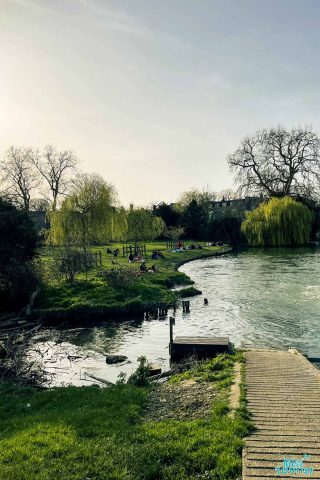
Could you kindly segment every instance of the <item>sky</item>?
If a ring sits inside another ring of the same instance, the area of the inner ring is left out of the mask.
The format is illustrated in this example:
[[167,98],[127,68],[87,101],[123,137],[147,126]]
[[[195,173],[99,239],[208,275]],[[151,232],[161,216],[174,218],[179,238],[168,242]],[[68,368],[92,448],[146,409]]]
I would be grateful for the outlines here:
[[243,137],[260,129],[280,125],[287,127],[312,125],[316,132],[320,132],[320,0],[6,0],[0,0],[0,157],[11,145],[41,148],[49,144],[74,151],[80,159],[82,172],[96,172],[115,185],[123,204],[150,205],[161,201],[174,202],[181,192],[195,188],[209,188],[215,191],[233,187],[234,180],[228,169],[226,156],[237,148]]

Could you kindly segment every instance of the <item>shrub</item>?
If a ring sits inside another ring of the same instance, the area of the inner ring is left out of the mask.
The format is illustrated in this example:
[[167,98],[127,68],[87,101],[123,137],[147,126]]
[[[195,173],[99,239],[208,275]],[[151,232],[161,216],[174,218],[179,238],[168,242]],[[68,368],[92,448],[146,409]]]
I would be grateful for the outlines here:
[[129,377],[128,382],[130,384],[134,385],[138,387],[146,387],[150,385],[150,369],[149,365],[145,356],[138,357],[139,365],[135,372]]
[[55,260],[54,269],[57,275],[64,277],[67,281],[72,282],[74,281],[76,274],[91,268],[95,265],[95,259],[94,255],[90,252],[85,252],[75,249],[67,248],[60,253]]
[[35,257],[37,235],[32,222],[26,212],[20,211],[8,202],[0,198],[0,310],[6,310],[19,308],[27,303],[29,296],[35,288],[38,279],[31,261]]
[[11,263],[3,268],[0,274],[0,300],[1,310],[8,310],[12,308],[16,309],[25,306],[29,299],[30,294],[35,290],[40,281],[37,275],[34,266],[30,261],[25,263]]
[[113,288],[121,288],[123,289],[133,284],[137,277],[137,274],[132,268],[123,266],[119,266],[100,272],[99,271],[99,276],[105,281]]

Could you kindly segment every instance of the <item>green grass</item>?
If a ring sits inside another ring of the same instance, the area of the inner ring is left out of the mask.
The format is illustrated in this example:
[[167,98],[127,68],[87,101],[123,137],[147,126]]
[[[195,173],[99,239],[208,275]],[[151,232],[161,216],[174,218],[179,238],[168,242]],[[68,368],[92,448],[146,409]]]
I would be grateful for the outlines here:
[[[84,273],[79,274],[75,282],[71,283],[62,280],[58,281],[47,280],[36,303],[34,313],[38,314],[83,311],[93,309],[102,309],[116,312],[122,309],[129,312],[142,311],[146,308],[159,303],[167,305],[173,304],[180,297],[200,293],[190,286],[187,291],[174,292],[170,289],[176,286],[192,284],[191,279],[181,272],[177,271],[178,267],[186,261],[211,256],[220,251],[222,247],[207,247],[200,250],[192,250],[179,253],[175,253],[166,250],[165,242],[147,243],[146,263],[149,268],[154,263],[157,269],[155,273],[146,273],[138,277],[134,284],[124,290],[114,288],[105,283],[97,274],[99,270],[113,267],[112,263],[113,257],[106,254],[106,247],[92,247],[91,251],[102,251],[102,267],[91,269],[86,277]],[[40,251],[40,260],[49,272],[53,261],[49,248],[45,248]],[[117,260],[119,265],[125,265],[137,271],[140,265],[135,263],[129,264],[126,257],[119,256]],[[161,250],[166,257],[160,260],[151,260],[151,254],[154,249]],[[122,253],[122,244],[113,244],[112,249],[119,247]]]
[[[234,417],[227,416],[228,410],[227,396],[232,379],[232,363],[240,357],[230,355],[201,365],[198,369],[188,372],[189,378],[194,376],[201,381],[214,382],[219,392],[212,406],[212,412],[208,419],[184,421],[170,420],[145,422],[143,417],[144,407],[148,399],[149,390],[128,385],[119,385],[104,389],[93,387],[70,387],[41,391],[2,385],[0,389],[0,480],[160,480],[194,480],[199,479],[234,480],[241,474],[241,453],[244,437],[250,429],[250,424],[246,418],[244,403]],[[180,381],[185,375],[175,377],[172,381]]]
[[237,361],[243,363],[243,355],[240,351],[234,354],[222,354],[215,357],[209,361],[201,362],[196,368],[187,371],[181,374],[170,377],[170,382],[173,383],[195,377],[201,381],[214,382],[215,386],[219,391],[224,393],[228,392],[232,383],[234,362]]

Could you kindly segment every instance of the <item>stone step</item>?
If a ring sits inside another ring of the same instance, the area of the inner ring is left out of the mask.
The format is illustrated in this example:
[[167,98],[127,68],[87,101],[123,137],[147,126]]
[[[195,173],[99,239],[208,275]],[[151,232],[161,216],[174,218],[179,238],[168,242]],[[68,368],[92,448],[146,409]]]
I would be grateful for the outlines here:
[[[245,479],[252,478],[262,480],[266,478],[270,478],[275,479],[276,477],[276,472],[275,467],[273,468],[268,469],[260,468],[245,468],[244,477]],[[314,469],[313,471],[313,475],[299,476],[296,473],[295,477],[289,476],[286,475],[281,477],[280,476],[277,478],[281,479],[281,478],[285,479],[290,480],[294,478],[299,478],[300,480],[313,479],[317,479],[319,480],[320,476],[320,469]]]
[[258,405],[262,407],[264,406],[270,408],[277,404],[280,406],[284,403],[289,407],[293,407],[301,405],[305,405],[307,407],[311,408],[313,407],[315,411],[318,411],[320,404],[319,400],[312,402],[311,398],[298,397],[291,396],[293,397],[283,397],[277,396],[261,398],[259,397],[255,398],[254,396],[250,395],[247,399],[247,403],[249,403],[252,405]]
[[292,435],[298,436],[301,435],[305,436],[309,431],[312,436],[320,438],[320,429],[318,425],[317,428],[313,429],[312,424],[305,424],[298,428],[293,427],[287,429],[285,425],[277,424],[255,424],[256,432],[253,432],[252,435],[256,435],[259,432],[265,435],[269,433],[269,435],[278,435],[278,434],[291,436]]
[[295,386],[291,384],[286,385],[281,382],[277,383],[275,382],[271,385],[268,383],[264,384],[258,381],[256,383],[251,382],[247,382],[246,381],[247,391],[254,389],[259,388],[259,390],[264,392],[273,391],[295,391],[296,393],[300,391],[303,392],[307,391],[314,390],[318,391],[320,388],[320,384],[315,386],[314,382],[306,383],[303,388],[300,389]]
[[305,450],[305,448],[298,445],[295,445],[287,447],[283,446],[279,447],[279,446],[274,447],[270,446],[266,446],[261,444],[258,444],[254,446],[249,446],[245,447],[249,455],[250,454],[259,453],[266,454],[270,453],[271,454],[277,454],[282,455],[285,457],[299,456],[306,454],[315,455],[319,454],[319,448],[312,446],[308,447],[308,451]]
[[[287,413],[282,411],[284,410],[282,409],[277,410],[276,414],[271,408],[270,410],[266,409],[262,410],[260,409],[256,409],[252,410],[250,415],[252,420],[255,420],[256,418],[265,419],[270,419],[271,422],[273,419],[282,418],[287,418],[288,422],[300,420],[299,414],[300,410],[291,410]],[[310,409],[304,413],[304,419],[309,420],[309,419],[317,421],[319,418],[319,414],[314,412],[314,410]]]
[[[247,463],[247,467],[269,469],[275,469],[276,465],[282,467],[283,465],[283,458],[270,459],[251,459],[247,457],[246,460]],[[303,466],[307,467],[309,468],[313,466],[314,470],[320,469],[320,461],[318,462],[314,462],[311,457],[309,460],[304,460],[303,459],[303,457],[296,458],[296,460],[299,460],[303,460],[303,464]]]
[[287,455],[272,453],[253,453],[247,452],[246,459],[247,462],[255,461],[256,460],[260,462],[270,462],[268,463],[277,462],[281,462],[286,458],[293,460],[302,460],[304,465],[317,465],[319,468],[320,462],[320,455],[311,455],[309,459],[307,460],[304,459],[304,454],[299,455],[295,454],[296,455],[291,454],[287,456]]
[[300,433],[296,432],[285,433],[280,431],[276,434],[271,434],[267,431],[263,431],[257,430],[256,432],[251,434],[250,438],[255,441],[261,441],[265,440],[266,442],[271,441],[284,439],[292,442],[309,439],[310,441],[314,441],[320,443],[320,435],[317,434],[313,435],[309,434],[309,431]]

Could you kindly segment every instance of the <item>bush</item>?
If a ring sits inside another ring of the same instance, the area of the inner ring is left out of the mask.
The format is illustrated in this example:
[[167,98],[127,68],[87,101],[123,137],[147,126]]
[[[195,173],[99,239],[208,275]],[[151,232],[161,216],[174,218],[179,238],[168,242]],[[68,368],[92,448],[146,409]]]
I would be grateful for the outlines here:
[[29,296],[35,288],[38,282],[34,267],[31,261],[35,255],[37,236],[32,222],[26,212],[20,211],[8,202],[0,198],[0,310],[6,311],[14,308],[15,310],[24,306],[28,302]]
[[99,271],[99,276],[105,281],[113,288],[121,288],[123,289],[133,284],[137,277],[137,273],[130,267],[119,266],[100,272]]
[[67,248],[61,252],[60,252],[54,263],[54,268],[56,275],[64,277],[67,281],[72,282],[74,281],[76,274],[91,268],[96,265],[95,256],[90,252],[84,252],[80,250],[69,248]]
[[33,223],[26,212],[19,210],[8,202],[0,198],[0,265],[7,265],[13,262],[23,263],[32,259],[35,255],[37,236]]
[[139,365],[136,371],[129,377],[128,382],[128,383],[138,387],[146,387],[150,385],[150,369],[149,365],[145,356],[138,357]]
[[12,263],[4,267],[3,268],[0,274],[0,300],[1,310],[8,310],[12,308],[16,309],[25,306],[28,302],[30,294],[35,290],[40,281],[36,273],[34,266],[31,262],[22,264]]

